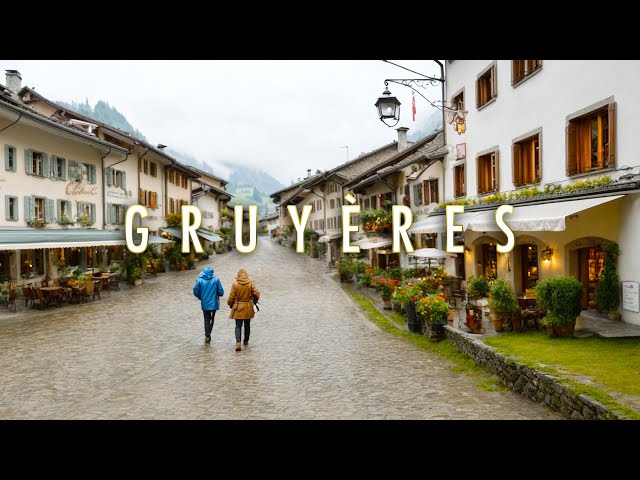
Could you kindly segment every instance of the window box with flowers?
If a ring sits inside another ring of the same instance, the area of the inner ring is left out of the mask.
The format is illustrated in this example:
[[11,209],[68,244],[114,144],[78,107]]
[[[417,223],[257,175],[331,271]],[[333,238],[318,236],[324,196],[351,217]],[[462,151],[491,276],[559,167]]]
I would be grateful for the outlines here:
[[65,227],[69,227],[67,226],[72,225],[76,223],[71,219],[66,216],[67,215],[62,214],[60,218],[58,219],[57,223],[62,226]]
[[45,224],[44,220],[37,218],[27,222],[30,227],[40,229],[45,228]]
[[364,231],[369,235],[391,234],[392,224],[392,211],[383,208],[382,209],[368,210],[363,211],[361,215],[361,219]]
[[88,227],[92,226],[94,222],[89,215],[85,214],[78,216],[77,222],[84,227]]

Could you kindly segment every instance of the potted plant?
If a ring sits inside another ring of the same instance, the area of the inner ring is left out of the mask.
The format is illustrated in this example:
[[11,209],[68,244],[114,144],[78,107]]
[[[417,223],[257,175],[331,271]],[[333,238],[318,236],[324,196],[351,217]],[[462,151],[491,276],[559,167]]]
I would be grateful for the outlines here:
[[416,312],[424,319],[425,323],[431,325],[431,338],[433,342],[441,340],[444,336],[444,325],[446,324],[449,313],[449,304],[439,295],[432,294],[418,300],[416,303]]
[[88,227],[92,225],[94,223],[90,216],[86,214],[81,214],[83,215],[78,216],[77,221],[83,227]]
[[[494,319],[494,323],[496,332],[503,332],[503,323],[509,320],[518,309],[519,307],[515,293],[509,283],[504,280],[496,280],[492,286],[490,292],[489,305]],[[517,328],[514,322],[514,331],[519,332],[521,328]]]
[[417,318],[415,308],[415,304],[422,296],[421,287],[414,282],[407,282],[407,283],[397,288],[393,295],[393,299],[402,305],[406,312],[409,331],[416,333],[422,333],[422,326]]
[[468,278],[467,286],[468,284],[468,294],[470,298],[481,299],[486,298],[490,291],[491,287],[488,278],[482,275],[477,277],[473,275]]
[[136,266],[134,266],[129,268],[128,275],[129,280],[131,281],[134,286],[138,286],[142,284],[143,282],[142,276],[142,272],[140,268]]
[[600,245],[604,252],[604,257],[603,268],[601,278],[595,289],[595,299],[598,309],[608,312],[610,320],[620,320],[620,315],[618,309],[620,301],[620,289],[619,291],[620,280],[617,271],[617,259],[620,254],[619,247],[616,243],[610,242]]
[[68,227],[69,225],[73,225],[75,222],[71,219],[69,218],[64,214],[63,213],[57,221],[58,224],[64,227]]
[[550,337],[561,336],[572,336],[575,328],[576,318],[581,312],[582,308],[581,303],[582,287],[582,283],[572,277],[559,277],[538,282],[536,286],[536,296],[538,305],[544,310],[546,310],[546,314],[541,323],[547,327],[547,332]]
[[379,279],[379,284],[381,288],[381,296],[384,303],[384,310],[392,310],[391,299],[394,292],[399,285],[399,281],[392,278],[383,278],[385,277]]
[[340,261],[336,262],[336,268],[340,276],[340,281],[345,283],[349,283],[353,282],[353,276],[356,272],[357,269],[356,264],[354,259],[349,257],[343,257]]

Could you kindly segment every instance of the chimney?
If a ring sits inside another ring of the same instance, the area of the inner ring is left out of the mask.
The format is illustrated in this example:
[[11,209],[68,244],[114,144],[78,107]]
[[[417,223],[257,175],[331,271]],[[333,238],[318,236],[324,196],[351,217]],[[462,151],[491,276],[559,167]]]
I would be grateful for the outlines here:
[[305,178],[309,178],[311,175],[311,169],[307,169],[307,177]]
[[160,144],[158,144],[157,147],[157,149],[163,151],[164,149],[165,147],[166,149],[166,145]]
[[6,70],[6,86],[10,91],[16,95],[19,93],[22,88],[21,83],[22,78],[18,70]]
[[398,152],[402,151],[407,148],[407,132],[409,129],[405,127],[400,127],[396,129],[398,133],[398,140],[397,144],[398,148]]

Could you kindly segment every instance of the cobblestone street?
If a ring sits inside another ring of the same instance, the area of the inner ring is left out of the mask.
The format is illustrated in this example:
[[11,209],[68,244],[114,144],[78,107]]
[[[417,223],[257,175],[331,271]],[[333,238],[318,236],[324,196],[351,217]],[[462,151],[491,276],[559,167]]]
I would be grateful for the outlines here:
[[[430,419],[559,419],[559,415],[512,392],[486,391],[476,386],[473,378],[449,371],[449,362],[379,330],[363,316],[334,280],[325,274],[322,263],[262,238],[255,252],[246,256],[235,252],[212,257],[211,264],[226,289],[222,307],[216,317],[211,344],[205,344],[200,305],[191,290],[202,265],[195,270],[160,274],[132,290],[102,294],[102,299],[84,304],[11,314],[0,309],[0,419]],[[225,302],[235,274],[240,267],[246,268],[262,295],[260,309],[252,323],[250,346],[235,353],[234,325]]]

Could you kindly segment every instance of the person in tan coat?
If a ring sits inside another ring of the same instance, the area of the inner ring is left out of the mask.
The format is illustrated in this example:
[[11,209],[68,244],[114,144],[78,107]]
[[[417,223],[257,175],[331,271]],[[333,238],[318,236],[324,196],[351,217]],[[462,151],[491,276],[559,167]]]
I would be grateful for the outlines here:
[[231,310],[230,318],[235,319],[236,323],[235,331],[236,341],[236,351],[241,351],[241,340],[242,326],[244,323],[244,346],[248,345],[250,333],[250,319],[254,317],[253,302],[257,303],[260,297],[259,292],[248,275],[245,269],[240,269],[232,286],[227,302]]

